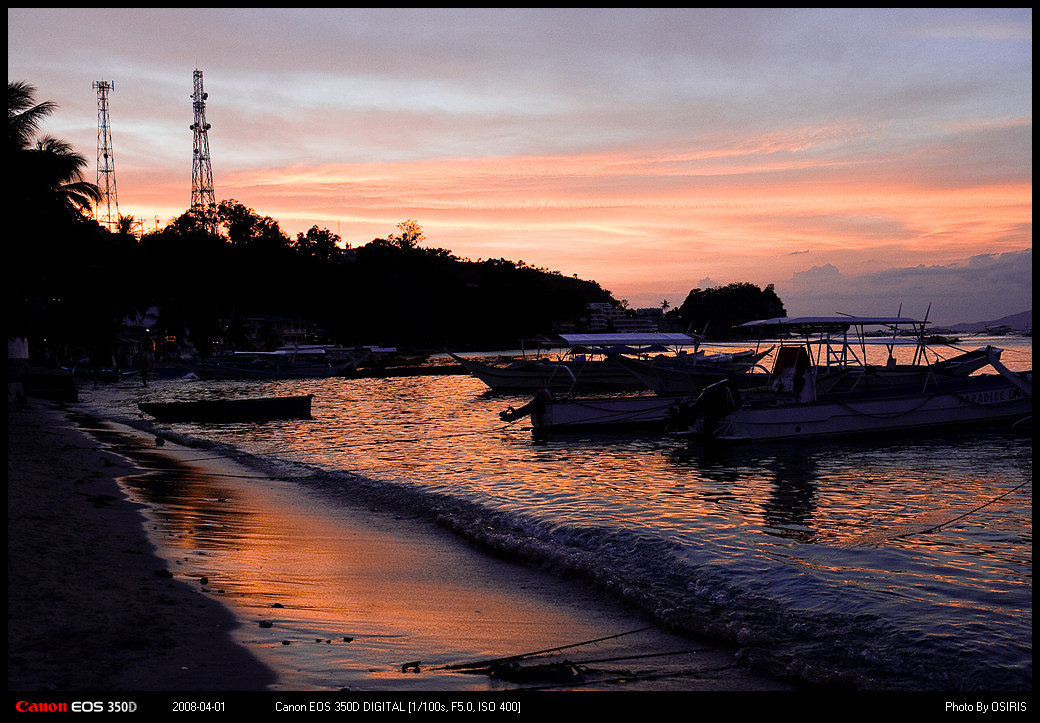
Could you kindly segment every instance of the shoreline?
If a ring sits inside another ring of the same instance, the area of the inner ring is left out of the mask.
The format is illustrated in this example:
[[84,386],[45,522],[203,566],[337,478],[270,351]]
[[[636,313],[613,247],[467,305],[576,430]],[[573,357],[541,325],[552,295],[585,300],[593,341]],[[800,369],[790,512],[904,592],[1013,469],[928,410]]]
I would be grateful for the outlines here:
[[[626,607],[606,601],[581,584],[494,558],[430,524],[358,507],[332,520],[309,513],[291,482],[276,483],[238,464],[171,441],[158,448],[154,435],[72,406],[32,398],[25,407],[8,406],[9,690],[186,691],[509,691],[537,687],[541,681],[521,682],[445,670],[446,664],[545,649],[577,641],[594,641],[595,658],[699,648],[676,665],[695,665],[695,674],[644,680],[630,673],[591,684],[562,681],[562,689],[661,691],[782,691],[794,689],[736,663],[734,650],[717,650],[659,628]],[[299,570],[337,555],[350,555],[351,574],[334,581],[339,608],[320,623],[324,646],[315,645],[316,617],[293,618],[317,605],[305,597],[313,581],[294,577]],[[232,504],[219,506],[216,520],[193,520],[198,529],[185,532],[174,495],[148,502],[137,482],[158,488],[163,474],[174,474],[185,495],[212,496],[229,489]],[[230,533],[235,540],[228,592],[206,588],[207,565],[221,565],[202,527],[224,528],[237,520],[247,522]],[[304,540],[294,550],[250,550],[250,537]],[[348,647],[333,635],[361,633]],[[281,616],[273,626],[257,625],[257,618]],[[636,641],[611,640],[642,629]],[[252,580],[248,560],[263,562]],[[328,663],[309,656],[332,655]]]
[[145,535],[141,504],[129,500],[116,478],[143,472],[121,456],[105,449],[71,420],[60,404],[32,398],[25,405],[8,405],[8,689],[25,691],[264,690],[276,678],[274,672],[232,641],[231,633],[239,623],[223,604],[168,574],[168,565]]

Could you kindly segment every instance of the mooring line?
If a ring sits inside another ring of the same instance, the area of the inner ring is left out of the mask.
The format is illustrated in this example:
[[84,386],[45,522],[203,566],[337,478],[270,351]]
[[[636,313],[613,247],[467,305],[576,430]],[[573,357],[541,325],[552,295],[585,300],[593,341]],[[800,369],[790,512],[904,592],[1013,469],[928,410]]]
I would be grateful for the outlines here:
[[498,664],[520,660],[552,652],[558,652],[564,650],[593,644],[659,628],[665,624],[655,624],[646,627],[586,641],[535,651],[498,658],[468,663],[462,663],[439,666],[432,670],[462,670],[470,668],[476,668],[487,667]]
[[[879,531],[860,534],[844,544],[838,545],[838,549],[846,549],[862,545],[868,545],[933,532],[971,515],[999,501],[1027,485],[1031,484],[1032,480],[1026,480],[979,505],[944,521],[921,528],[899,533],[895,533]],[[908,522],[895,526],[904,529],[914,523]]]
[[677,624],[695,616],[695,613],[680,618],[665,622],[652,624],[644,627],[594,639],[555,647],[547,649],[469,663],[463,663],[439,666],[431,670],[459,670],[469,668],[485,667],[504,662],[509,662],[588,645],[593,645],[598,643],[665,627]]
[[[489,668],[495,665],[532,658],[538,656],[616,639],[631,635],[672,626],[697,615],[691,614],[675,620],[650,625],[640,628],[594,639],[531,652],[467,663],[452,664],[433,667],[429,670],[458,670],[462,671],[480,668]],[[728,643],[716,646],[672,652],[642,654],[616,658],[606,658],[586,662],[601,662],[616,660],[656,657],[702,652],[707,652],[744,647],[768,647],[793,643],[821,640],[835,637],[835,633],[805,638],[793,638],[754,643]]]
[[[524,686],[524,690],[544,690],[587,686],[608,683],[622,683],[654,679],[704,675],[744,667],[744,663],[736,662],[710,668],[686,669],[679,671],[634,673],[627,671],[619,675],[619,671],[589,669],[586,665],[639,660],[729,650],[750,647],[774,647],[794,643],[816,641],[843,637],[838,633],[810,637],[782,639],[766,642],[745,644],[734,642],[715,646],[657,653],[650,653],[574,661],[566,660],[562,663],[543,666],[548,669],[561,666],[572,667],[579,676],[587,674],[614,674],[615,678],[599,678],[592,680],[584,680],[579,677],[554,684],[547,678],[542,680],[542,686]],[[466,667],[459,672],[490,675],[500,671],[494,667],[476,668]],[[531,669],[520,668],[514,669],[506,668],[500,676],[502,680],[510,681],[509,673],[521,675]],[[563,646],[545,651],[552,652],[575,646]],[[455,669],[453,665],[432,669],[433,670]],[[418,671],[420,666],[418,661],[409,665]],[[524,656],[500,659],[510,661]],[[541,653],[530,653],[531,658]],[[623,633],[613,637],[619,637],[629,633]],[[536,670],[541,666],[533,666]],[[603,638],[593,642],[610,638]]]
[[918,534],[922,534],[932,532],[957,521],[965,518],[986,507],[995,503],[1026,485],[1031,483],[1031,480],[1027,480],[1004,492],[992,499],[974,508],[941,523],[922,530],[917,530],[887,537],[884,539],[898,539]]
[[736,643],[700,648],[695,648],[673,651],[652,653],[648,653],[575,661],[569,661],[576,665],[583,665],[596,664],[608,662],[617,662],[629,660],[639,660],[692,654],[708,652],[715,652],[742,647],[747,647]]
[[594,680],[583,680],[577,679],[566,683],[546,684],[535,686],[524,686],[520,689],[527,691],[554,690],[587,687],[594,685],[614,684],[621,685],[634,682],[658,680],[667,678],[698,677],[742,667],[740,663],[734,663],[710,668],[680,670],[682,671],[633,674],[619,674],[615,671],[609,671],[614,677],[599,678]]

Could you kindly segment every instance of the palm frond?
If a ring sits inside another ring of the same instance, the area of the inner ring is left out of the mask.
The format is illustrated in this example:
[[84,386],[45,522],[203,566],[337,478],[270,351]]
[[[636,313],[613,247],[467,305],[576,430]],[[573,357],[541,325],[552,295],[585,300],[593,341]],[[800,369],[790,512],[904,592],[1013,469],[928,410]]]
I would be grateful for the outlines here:
[[33,137],[38,133],[43,120],[59,106],[51,101],[36,103],[34,98],[36,91],[35,87],[22,81],[8,83],[8,137],[9,149],[24,149],[31,145]]

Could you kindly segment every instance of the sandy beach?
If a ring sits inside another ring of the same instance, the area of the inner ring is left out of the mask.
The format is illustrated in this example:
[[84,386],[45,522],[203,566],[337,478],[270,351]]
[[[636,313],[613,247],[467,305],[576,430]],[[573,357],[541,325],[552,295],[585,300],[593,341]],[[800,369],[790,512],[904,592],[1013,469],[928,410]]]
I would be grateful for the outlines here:
[[141,505],[128,500],[116,478],[139,471],[123,456],[108,450],[80,429],[53,402],[31,399],[27,405],[8,407],[8,690],[48,691],[227,690],[262,690],[277,679],[274,673],[232,640],[229,633],[238,623],[228,609],[184,580],[175,578],[145,534]]
[[[488,556],[428,524],[365,508],[327,530],[328,521],[307,514],[307,503],[287,484],[250,478],[251,471],[230,461],[167,441],[158,446],[154,434],[84,414],[77,406],[32,399],[25,405],[8,405],[8,686],[10,691],[509,691],[525,689],[760,691],[789,689],[736,662],[736,653],[676,635],[570,581]],[[255,560],[256,580],[207,580],[205,567],[193,561],[202,536],[193,539],[171,496],[164,510],[133,493],[133,482],[158,469],[177,476],[178,494],[219,496],[222,519],[240,526],[234,550],[243,578]],[[605,664],[609,674],[590,682],[581,677],[528,680],[458,671],[451,666],[578,644],[546,659],[556,674],[574,659],[630,660]],[[684,674],[640,676],[634,658],[686,649],[692,653],[676,664]],[[350,564],[350,579],[336,580],[337,600],[324,603],[311,569]],[[326,666],[336,668],[334,685],[298,663],[305,644],[329,657]],[[314,631],[293,618],[294,606],[313,620],[314,610],[328,604],[335,629]],[[264,547],[251,548],[253,538],[264,540]]]

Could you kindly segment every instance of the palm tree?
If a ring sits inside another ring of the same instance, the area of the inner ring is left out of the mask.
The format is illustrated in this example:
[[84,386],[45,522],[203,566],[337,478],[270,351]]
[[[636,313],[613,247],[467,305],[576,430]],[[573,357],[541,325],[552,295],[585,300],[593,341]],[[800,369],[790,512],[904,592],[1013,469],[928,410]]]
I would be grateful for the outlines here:
[[23,82],[8,83],[8,144],[9,162],[16,180],[10,198],[16,216],[37,221],[65,219],[82,220],[84,216],[101,197],[100,188],[84,180],[82,172],[87,165],[87,158],[75,151],[69,143],[51,136],[36,137],[43,119],[57,107],[53,102],[34,103],[35,88]]
[[38,104],[34,103],[35,88],[27,83],[20,81],[8,83],[8,136],[9,152],[26,149],[31,146],[35,137],[44,118],[54,111],[57,107],[55,103],[47,101]]
[[138,224],[137,219],[133,216],[119,215],[115,233],[126,236],[130,236],[134,235]]
[[102,196],[97,185],[83,180],[82,169],[87,166],[87,159],[76,151],[65,141],[46,135],[37,141],[34,147],[27,152],[28,166],[27,190],[38,195],[35,199],[30,196],[29,207],[65,215],[89,213],[93,206]]

